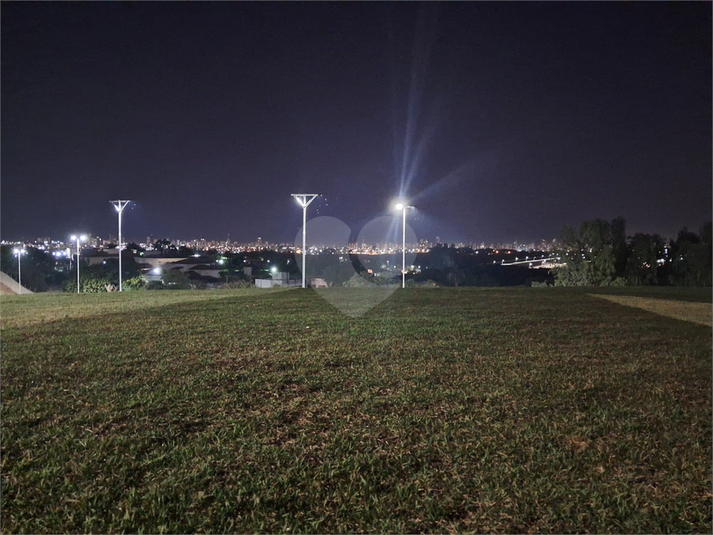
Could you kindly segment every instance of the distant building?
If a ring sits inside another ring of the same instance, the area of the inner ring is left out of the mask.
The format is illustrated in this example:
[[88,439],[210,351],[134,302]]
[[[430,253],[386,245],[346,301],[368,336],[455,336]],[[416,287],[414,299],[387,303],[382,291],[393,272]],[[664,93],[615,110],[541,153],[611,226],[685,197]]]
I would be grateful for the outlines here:
[[301,285],[301,281],[296,279],[290,279],[288,272],[275,272],[271,279],[255,279],[255,286],[259,288],[289,287],[296,287]]
[[189,257],[179,257],[177,258],[167,257],[151,254],[145,254],[145,255],[136,260],[144,264],[148,264],[152,268],[162,267],[168,264],[173,264],[166,269],[170,269],[174,267],[180,267],[182,270],[189,269],[194,265],[202,263],[205,263],[205,259]]

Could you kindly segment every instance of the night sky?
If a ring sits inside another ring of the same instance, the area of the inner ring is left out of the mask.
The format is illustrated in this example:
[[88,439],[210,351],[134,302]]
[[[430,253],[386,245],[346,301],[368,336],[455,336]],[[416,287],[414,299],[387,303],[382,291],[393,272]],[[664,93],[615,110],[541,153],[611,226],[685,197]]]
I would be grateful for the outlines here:
[[711,217],[712,190],[711,2],[435,3],[56,3],[2,2],[1,238],[8,240],[46,236],[61,239],[78,230],[105,237],[116,232],[118,218],[108,200],[127,197],[137,202],[123,213],[126,238],[194,238],[293,242],[303,216],[291,193],[322,193],[307,214],[339,217],[357,233],[369,220],[389,213],[389,203],[402,192],[418,208],[408,219],[419,238],[447,241],[531,241],[558,236],[563,223],[577,227],[584,219],[625,217],[628,234],[647,232],[673,237],[683,225],[695,231]]

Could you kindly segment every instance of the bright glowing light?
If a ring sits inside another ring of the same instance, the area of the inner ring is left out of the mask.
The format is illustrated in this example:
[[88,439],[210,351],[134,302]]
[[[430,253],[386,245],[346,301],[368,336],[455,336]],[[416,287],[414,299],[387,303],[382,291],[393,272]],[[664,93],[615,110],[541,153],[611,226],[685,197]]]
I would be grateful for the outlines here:
[[157,267],[152,270],[153,275],[154,274],[159,275],[161,274],[161,268],[159,267]]
[[396,209],[394,210],[400,211],[404,209],[404,204],[399,202],[400,203],[396,203],[394,207]]
[[277,273],[277,267],[273,266],[271,269],[272,273]]
[[77,236],[75,235],[73,235],[69,238],[73,241],[77,240]]

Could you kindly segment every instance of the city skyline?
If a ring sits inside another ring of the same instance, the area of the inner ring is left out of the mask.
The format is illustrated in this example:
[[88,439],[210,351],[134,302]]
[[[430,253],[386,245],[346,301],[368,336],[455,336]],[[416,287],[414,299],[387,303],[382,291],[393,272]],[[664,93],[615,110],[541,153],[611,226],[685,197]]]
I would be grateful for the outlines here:
[[[273,242],[258,237],[254,240],[248,242],[232,241],[229,237],[224,240],[214,240],[202,238],[184,239],[180,238],[147,236],[145,240],[130,237],[122,240],[124,250],[133,243],[149,252],[159,250],[154,248],[157,242],[166,241],[173,247],[187,247],[196,251],[203,251],[211,249],[241,249],[246,248],[257,249],[261,248],[277,250],[282,249],[298,250],[302,248],[299,243]],[[460,248],[467,247],[475,249],[491,248],[496,249],[514,249],[549,250],[559,242],[558,238],[538,240],[534,242],[526,242],[522,240],[509,240],[502,242],[479,240],[469,240],[465,242],[444,242],[437,236],[434,241],[422,237],[415,241],[406,241],[407,248],[425,252],[435,246],[454,246]],[[308,241],[308,250],[323,249],[348,249],[353,250],[364,249],[401,249],[401,243],[397,241],[374,241],[363,240],[348,242],[345,246],[336,243],[317,241]],[[46,236],[33,239],[7,240],[0,240],[1,245],[16,245],[20,244],[32,246],[47,250],[58,249],[75,246],[73,241]],[[113,250],[118,244],[117,236],[110,234],[106,238],[88,233],[87,239],[80,244],[81,249],[107,250],[107,246]]]
[[301,225],[301,211],[289,194],[294,191],[315,191],[323,195],[310,206],[308,217],[329,216],[343,220],[356,236],[368,220],[389,214],[394,198],[402,196],[418,208],[408,219],[417,236],[451,243],[559,237],[560,227],[598,218],[625,217],[628,233],[658,233],[671,239],[684,226],[696,232],[711,216],[711,3],[666,3],[538,4],[519,3],[405,4],[133,3],[53,4],[7,3],[3,5],[2,148],[1,239],[69,234],[89,228],[99,235],[115,232],[116,218],[108,199],[134,199],[124,214],[123,231],[128,236],[233,236],[237,242],[261,237],[272,242],[291,242]]

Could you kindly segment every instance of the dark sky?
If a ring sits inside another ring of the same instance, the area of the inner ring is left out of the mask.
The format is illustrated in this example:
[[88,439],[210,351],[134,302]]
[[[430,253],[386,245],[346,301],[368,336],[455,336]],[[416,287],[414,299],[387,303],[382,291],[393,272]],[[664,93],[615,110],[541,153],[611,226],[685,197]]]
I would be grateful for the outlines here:
[[290,193],[321,193],[326,197],[310,205],[309,217],[330,216],[346,221],[356,235],[369,220],[389,213],[389,202],[403,190],[418,210],[408,218],[419,238],[459,241],[533,240],[558,236],[562,224],[578,226],[584,219],[625,217],[629,234],[639,231],[674,236],[683,225],[695,230],[711,218],[712,176],[711,2],[404,3],[58,3],[2,2],[2,130],[1,235],[4,240],[45,236],[63,239],[76,230],[104,236],[116,232],[117,217],[108,200],[127,197],[137,202],[124,213],[124,234],[130,238],[184,238],[293,241],[301,223],[301,210]]

